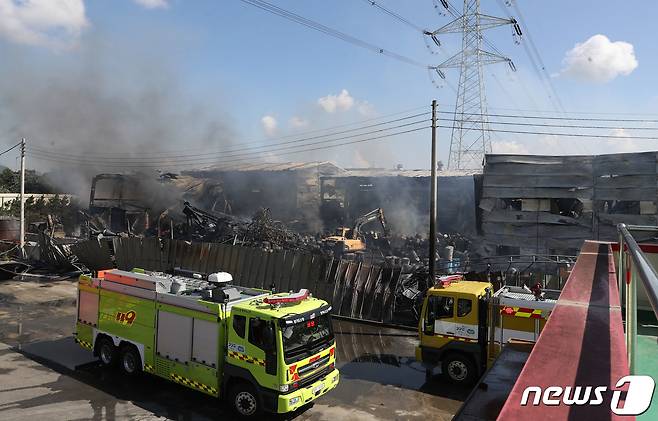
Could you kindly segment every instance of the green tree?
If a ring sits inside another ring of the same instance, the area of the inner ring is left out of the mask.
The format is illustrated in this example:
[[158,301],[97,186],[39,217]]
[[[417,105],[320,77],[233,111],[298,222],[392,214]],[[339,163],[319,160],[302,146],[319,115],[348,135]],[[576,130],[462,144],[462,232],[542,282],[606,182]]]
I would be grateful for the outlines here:
[[0,174],[0,192],[4,193],[11,192],[16,192],[17,190],[19,179],[18,181],[17,173],[6,167]]

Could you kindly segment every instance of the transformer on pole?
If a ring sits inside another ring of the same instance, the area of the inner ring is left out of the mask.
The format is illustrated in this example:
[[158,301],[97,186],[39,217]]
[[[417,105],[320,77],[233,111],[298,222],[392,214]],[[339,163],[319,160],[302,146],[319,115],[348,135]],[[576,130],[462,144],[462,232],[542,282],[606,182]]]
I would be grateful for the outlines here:
[[[455,108],[448,163],[448,169],[470,169],[482,167],[485,154],[491,153],[491,144],[482,66],[506,61],[512,70],[516,70],[511,59],[500,54],[496,48],[483,37],[482,31],[505,25],[513,25],[514,36],[521,36],[521,30],[515,18],[500,18],[480,13],[480,0],[464,0],[462,15],[456,17],[453,21],[434,31],[425,33],[438,43],[438,34],[462,33],[462,48],[459,52],[434,68],[438,75],[445,79],[443,69],[460,68],[460,75]],[[447,0],[440,3],[451,13],[456,16]],[[495,51],[491,52],[483,48],[483,44]]]

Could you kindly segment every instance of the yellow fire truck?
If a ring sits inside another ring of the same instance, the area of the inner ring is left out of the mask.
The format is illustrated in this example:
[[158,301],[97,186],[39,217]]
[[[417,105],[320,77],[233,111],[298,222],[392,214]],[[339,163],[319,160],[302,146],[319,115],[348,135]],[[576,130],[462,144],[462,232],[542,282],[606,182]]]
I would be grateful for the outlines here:
[[428,377],[432,375],[434,367],[441,365],[442,373],[453,383],[472,383],[482,374],[499,353],[503,345],[511,339],[535,342],[539,335],[559,296],[559,291],[551,290],[541,290],[537,285],[532,289],[521,287],[505,286],[494,293],[492,284],[485,282],[465,281],[461,275],[455,275],[442,278],[435,286],[428,290],[424,298],[418,330],[420,342],[416,349],[416,359],[425,366]]
[[273,294],[269,291],[231,285],[232,276],[227,273],[214,273],[205,278],[200,275],[192,278],[139,271],[108,270],[100,273],[96,278],[81,275],[78,286],[78,314],[76,328],[76,343],[92,351],[106,367],[118,365],[125,374],[150,373],[215,397],[224,397],[240,416],[254,416],[263,410],[281,413],[293,411],[323,395],[337,386],[340,375],[335,367],[335,343],[330,315],[331,307],[324,301],[311,297],[308,290],[287,294]]

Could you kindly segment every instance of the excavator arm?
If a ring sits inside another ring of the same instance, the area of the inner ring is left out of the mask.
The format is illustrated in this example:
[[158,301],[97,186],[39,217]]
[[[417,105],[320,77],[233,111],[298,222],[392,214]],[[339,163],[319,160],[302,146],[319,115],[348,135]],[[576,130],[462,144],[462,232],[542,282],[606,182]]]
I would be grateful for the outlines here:
[[369,223],[374,221],[378,219],[382,227],[386,236],[388,236],[388,229],[384,213],[382,208],[377,208],[363,215],[356,220],[353,228],[351,232],[352,239],[358,239],[360,236],[362,227]]

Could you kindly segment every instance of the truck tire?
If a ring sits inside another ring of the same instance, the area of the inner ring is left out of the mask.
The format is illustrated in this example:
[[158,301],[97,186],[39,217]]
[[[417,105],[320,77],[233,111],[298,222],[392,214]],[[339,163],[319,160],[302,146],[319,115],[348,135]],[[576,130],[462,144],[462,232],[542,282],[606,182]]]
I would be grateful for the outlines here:
[[234,412],[241,418],[253,418],[259,415],[261,411],[259,396],[251,384],[241,381],[232,387],[229,396],[229,402]]
[[142,368],[142,364],[140,355],[136,348],[132,345],[124,345],[121,349],[119,358],[120,364],[121,369],[123,373],[129,376],[135,376],[141,372]]
[[442,363],[442,372],[449,381],[456,384],[472,384],[477,378],[476,368],[471,359],[466,356],[456,353],[452,353],[444,356]]
[[100,360],[103,365],[108,367],[116,365],[117,355],[117,350],[114,344],[110,338],[104,336],[97,340],[97,352]]

